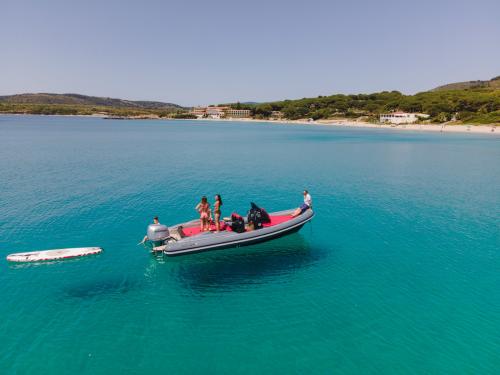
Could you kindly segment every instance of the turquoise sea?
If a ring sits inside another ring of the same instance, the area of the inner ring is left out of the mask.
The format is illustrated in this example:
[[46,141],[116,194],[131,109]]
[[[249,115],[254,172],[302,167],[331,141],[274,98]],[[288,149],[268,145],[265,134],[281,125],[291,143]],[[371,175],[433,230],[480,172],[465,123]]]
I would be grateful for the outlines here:
[[[492,374],[500,371],[500,136],[464,134],[436,134],[375,129],[352,129],[311,126],[190,121],[123,121],[92,118],[1,116],[0,123],[0,374],[156,374]],[[137,245],[153,215],[159,215],[161,223],[172,224],[196,217],[194,207],[201,195],[223,195],[223,216],[235,211],[245,213],[252,200],[272,211],[300,205],[304,187],[311,191],[317,216],[298,233],[260,245],[173,258],[155,257]],[[16,265],[6,263],[6,254],[28,250],[102,245],[105,253],[91,258],[42,264]]]

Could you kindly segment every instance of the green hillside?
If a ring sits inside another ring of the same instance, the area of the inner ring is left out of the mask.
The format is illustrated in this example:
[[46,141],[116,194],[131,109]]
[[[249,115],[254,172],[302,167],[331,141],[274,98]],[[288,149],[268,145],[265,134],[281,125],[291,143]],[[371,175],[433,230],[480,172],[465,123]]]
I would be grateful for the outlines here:
[[39,93],[37,94],[23,94],[4,96],[0,96],[0,113],[31,114],[54,115],[84,115],[101,114],[113,116],[157,116],[161,117],[170,116],[171,114],[186,111],[183,107],[175,104],[151,101],[132,101],[120,99],[88,96],[77,94],[61,94]]
[[437,87],[430,91],[437,91],[458,90],[484,88],[500,89],[500,75],[488,81],[484,81],[480,80],[463,82],[453,83],[444,85]]
[[133,101],[113,98],[89,96],[77,94],[63,94],[41,93],[28,93],[26,94],[21,94],[5,96],[0,96],[0,103],[21,104],[53,104],[62,105],[95,106],[122,108],[155,109],[182,109],[182,107],[176,104],[151,101]]
[[397,91],[350,95],[339,94],[328,96],[271,102],[252,105],[238,103],[230,105],[235,108],[248,108],[255,118],[269,118],[272,111],[281,111],[286,119],[298,119],[311,118],[316,120],[321,119],[349,118],[353,119],[362,118],[369,121],[377,122],[379,114],[396,110],[424,113],[431,115],[429,121],[440,123],[452,120],[458,123],[487,124],[500,123],[500,90],[496,86],[500,79],[496,77],[487,87],[460,89],[442,89],[423,92],[413,95],[405,95]]

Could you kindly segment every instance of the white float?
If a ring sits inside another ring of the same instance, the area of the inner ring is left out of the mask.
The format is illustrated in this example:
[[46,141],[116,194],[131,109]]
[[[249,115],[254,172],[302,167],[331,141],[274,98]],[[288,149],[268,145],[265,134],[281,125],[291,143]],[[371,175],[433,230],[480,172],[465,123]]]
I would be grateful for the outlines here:
[[7,256],[7,260],[11,262],[34,262],[67,259],[73,258],[93,255],[98,254],[102,252],[102,248],[98,247],[85,247],[83,248],[75,248],[59,249],[38,251],[19,253],[11,254]]

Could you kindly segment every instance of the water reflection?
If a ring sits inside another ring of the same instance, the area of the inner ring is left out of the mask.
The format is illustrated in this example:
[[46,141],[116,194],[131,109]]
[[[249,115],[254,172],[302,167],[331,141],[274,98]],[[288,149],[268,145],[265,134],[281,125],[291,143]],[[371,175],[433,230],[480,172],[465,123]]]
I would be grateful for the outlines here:
[[89,256],[71,258],[65,259],[60,259],[47,261],[25,262],[11,262],[7,261],[7,264],[10,269],[22,269],[42,267],[53,266],[63,264],[72,264],[82,262],[87,262],[93,259],[94,260],[102,255],[100,254],[87,255]]
[[272,280],[276,282],[287,282],[289,276],[311,266],[327,254],[320,249],[314,248],[299,234],[294,234],[285,239],[247,247],[223,250],[183,257],[166,259],[165,264],[157,265],[157,272],[171,272],[176,281],[180,283],[183,287],[196,292],[215,292],[247,287],[252,285],[268,283]]

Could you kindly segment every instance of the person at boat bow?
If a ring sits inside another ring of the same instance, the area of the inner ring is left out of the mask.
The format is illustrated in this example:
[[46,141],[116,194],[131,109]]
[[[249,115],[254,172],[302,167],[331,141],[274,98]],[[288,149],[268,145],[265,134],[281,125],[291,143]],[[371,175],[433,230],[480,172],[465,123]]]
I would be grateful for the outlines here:
[[303,194],[304,198],[304,203],[298,208],[297,208],[291,216],[294,217],[295,217],[303,213],[308,209],[312,208],[312,198],[308,191],[309,190],[304,190]]

